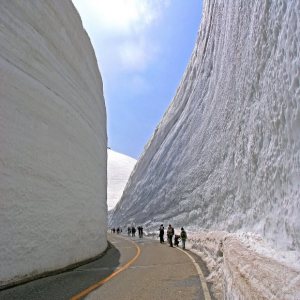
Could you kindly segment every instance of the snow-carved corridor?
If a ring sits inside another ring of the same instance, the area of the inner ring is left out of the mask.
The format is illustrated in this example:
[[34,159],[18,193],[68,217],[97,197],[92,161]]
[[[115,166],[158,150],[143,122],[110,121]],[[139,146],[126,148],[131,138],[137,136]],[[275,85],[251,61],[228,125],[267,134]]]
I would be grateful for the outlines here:
[[[250,298],[257,295],[263,299],[296,299],[300,294],[300,215],[299,204],[300,182],[300,109],[299,105],[300,93],[300,2],[296,0],[286,1],[233,1],[205,1],[201,26],[195,48],[180,85],[172,102],[147,145],[144,153],[138,162],[120,201],[113,212],[111,222],[115,225],[125,225],[132,222],[142,224],[150,230],[156,230],[161,223],[171,223],[178,227],[184,226],[194,233],[194,247],[212,262],[212,268],[223,267],[222,272],[216,271],[215,275],[224,279],[219,291],[220,297],[239,297]],[[254,249],[251,255],[257,259],[262,251],[262,260],[257,260],[256,267],[247,263],[242,256],[236,261],[231,254],[238,243],[241,248],[250,246]],[[273,273],[283,269],[275,267],[282,262],[286,267],[284,273],[289,279],[281,278],[286,288],[284,294],[280,294],[282,287]],[[273,271],[265,279],[265,273],[257,271],[274,257]],[[237,243],[226,242],[225,237],[233,236]],[[218,250],[222,245],[224,256],[217,257]],[[256,295],[256,284],[261,287]]]

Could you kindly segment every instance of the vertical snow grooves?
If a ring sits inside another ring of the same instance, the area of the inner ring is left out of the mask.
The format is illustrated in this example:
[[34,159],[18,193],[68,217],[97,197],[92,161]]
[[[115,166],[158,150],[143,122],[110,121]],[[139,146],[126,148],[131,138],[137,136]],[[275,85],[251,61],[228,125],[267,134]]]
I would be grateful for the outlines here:
[[[299,33],[300,16],[299,5],[296,0],[292,0],[287,3],[280,1],[257,1],[252,2],[238,1],[205,1],[203,18],[195,48],[174,99],[160,122],[135,168],[125,190],[122,198],[113,215],[112,221],[127,223],[128,216],[155,228],[159,222],[157,215],[174,216],[170,220],[179,226],[183,223],[198,228],[251,231],[262,235],[275,246],[288,250],[300,250],[300,219],[297,214],[299,191],[300,168],[299,159],[300,148],[299,135],[295,134],[300,129],[298,100],[300,91],[299,41],[297,37]],[[179,208],[189,204],[192,210],[188,213],[182,214]]]
[[[300,187],[300,40],[300,4],[299,0],[281,1],[206,0],[204,4],[202,23],[193,53],[174,98],[145,148],[144,153],[135,168],[111,220],[114,225],[126,225],[131,222],[144,225],[147,230],[156,231],[161,223],[173,225],[179,229],[182,225],[195,234],[195,248],[204,254],[212,272],[211,279],[219,283],[220,295],[228,299],[268,299],[275,298],[298,299],[300,294],[299,275],[300,227],[299,205]],[[286,286],[284,295],[280,293],[281,286]]]

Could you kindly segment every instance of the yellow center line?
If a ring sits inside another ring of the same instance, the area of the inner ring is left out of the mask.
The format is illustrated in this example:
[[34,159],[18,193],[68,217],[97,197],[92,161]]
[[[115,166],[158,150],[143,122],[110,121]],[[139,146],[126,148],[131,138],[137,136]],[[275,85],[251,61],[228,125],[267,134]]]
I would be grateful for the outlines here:
[[78,300],[86,296],[93,291],[98,288],[111,279],[121,272],[128,268],[139,256],[141,251],[139,246],[134,242],[130,240],[135,246],[137,250],[137,252],[135,256],[129,261],[124,265],[114,272],[107,277],[97,283],[96,283],[79,293],[73,296],[70,300]]

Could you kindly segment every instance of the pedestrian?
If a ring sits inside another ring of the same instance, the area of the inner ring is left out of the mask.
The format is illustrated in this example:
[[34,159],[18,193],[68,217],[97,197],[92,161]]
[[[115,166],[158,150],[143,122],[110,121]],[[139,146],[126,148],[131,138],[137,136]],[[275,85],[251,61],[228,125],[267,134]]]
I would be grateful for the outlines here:
[[160,243],[164,243],[164,228],[163,224],[161,224],[159,230]]
[[117,230],[117,234],[121,233],[120,232],[120,228],[118,226]]
[[141,236],[139,237],[143,238],[143,228],[144,227],[140,226]]
[[133,225],[131,231],[132,233],[132,237],[136,237],[135,236],[136,229]]
[[132,228],[128,227],[128,236],[132,235],[131,234],[131,229]]
[[174,229],[171,225],[170,223],[167,230],[168,243],[169,242],[170,247],[173,247],[173,241],[172,241],[174,233]]
[[180,236],[180,235],[175,234],[174,241],[174,245],[178,247],[179,246]]
[[185,243],[187,238],[187,234],[183,227],[181,229],[181,233],[180,235],[182,243],[182,249],[185,249]]

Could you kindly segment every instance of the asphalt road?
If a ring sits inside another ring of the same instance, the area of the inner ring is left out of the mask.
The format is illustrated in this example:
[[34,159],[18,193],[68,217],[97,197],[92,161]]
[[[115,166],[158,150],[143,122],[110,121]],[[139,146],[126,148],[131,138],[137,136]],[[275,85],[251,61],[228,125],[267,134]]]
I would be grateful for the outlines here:
[[[86,299],[93,300],[103,299],[112,300],[144,300],[154,300],[199,299],[210,300],[205,284],[201,283],[199,273],[190,257],[183,252],[154,240],[146,238],[141,239],[109,234],[110,247],[104,256],[95,261],[67,272],[41,279],[9,289],[0,292],[0,300],[38,300],[80,299],[86,296]],[[198,263],[202,264],[197,257],[187,251]]]

